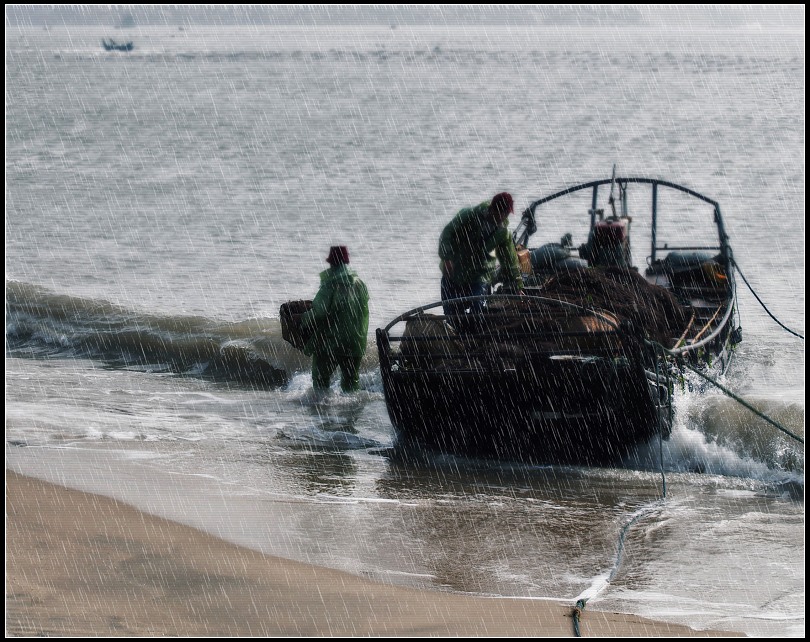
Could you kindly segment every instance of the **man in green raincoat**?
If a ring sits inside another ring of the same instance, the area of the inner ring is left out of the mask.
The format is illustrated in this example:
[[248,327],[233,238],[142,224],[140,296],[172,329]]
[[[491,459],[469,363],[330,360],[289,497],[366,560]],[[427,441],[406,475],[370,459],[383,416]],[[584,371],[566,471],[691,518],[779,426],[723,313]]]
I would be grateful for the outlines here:
[[344,393],[359,390],[359,368],[366,349],[369,319],[368,302],[369,297],[366,285],[349,266],[348,249],[344,246],[332,246],[326,260],[331,266],[320,274],[321,284],[311,308],[301,319],[302,327],[309,337],[304,349],[305,354],[312,357],[312,371],[313,387],[317,390],[329,389],[331,375],[338,367],[341,372],[341,387]]
[[495,195],[491,201],[486,201],[476,206],[462,209],[445,227],[440,238],[438,254],[441,260],[442,279],[441,284],[441,297],[445,314],[449,316],[463,313],[465,309],[481,310],[483,301],[456,303],[452,299],[488,294],[499,262],[506,290],[517,293],[522,292],[523,286],[518,258],[514,244],[507,227],[509,214],[513,212],[513,199],[509,193],[503,192]]

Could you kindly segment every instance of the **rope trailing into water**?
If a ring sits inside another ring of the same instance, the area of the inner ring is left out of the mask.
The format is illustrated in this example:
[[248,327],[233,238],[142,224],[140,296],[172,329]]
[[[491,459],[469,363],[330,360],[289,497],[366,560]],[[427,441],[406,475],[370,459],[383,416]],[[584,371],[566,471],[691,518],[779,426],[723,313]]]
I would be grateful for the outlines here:
[[580,626],[580,618],[588,600],[589,599],[603,590],[610,584],[619,569],[623,553],[625,537],[630,527],[637,521],[651,511],[659,506],[665,499],[657,501],[650,505],[639,510],[620,531],[619,542],[616,560],[612,569],[604,585],[591,596],[578,599],[572,613],[574,631],[575,637],[581,637]]
[[[623,551],[625,537],[630,527],[647,512],[654,508],[666,499],[666,482],[663,459],[662,430],[659,430],[659,462],[662,479],[662,499],[650,506],[641,510],[625,525],[620,534],[617,559],[605,585],[600,590],[609,585],[619,568]],[[803,445],[805,440],[800,437],[752,406],[743,399],[703,372],[679,359],[679,364],[689,369],[761,418]],[[579,598],[576,603],[572,613],[574,632],[575,637],[581,637],[580,624],[580,619],[589,598]],[[663,346],[655,342],[647,341],[646,343],[656,352],[665,357],[669,354],[675,356]],[[660,391],[660,379],[659,360],[656,358],[656,388]],[[661,403],[660,396],[656,402],[659,424]],[[670,387],[670,373],[667,372],[666,377],[667,391]],[[672,411],[670,399],[670,413]]]
[[754,290],[742,272],[736,260],[732,257],[732,261],[738,273],[753,295],[763,308],[774,321],[789,333],[804,341],[804,337],[786,326],[775,317]]
[[789,430],[757,409],[710,377],[699,370],[686,363],[683,363],[684,366],[718,388],[727,395],[745,407],[758,416],[795,440],[804,445],[804,439],[793,433]]
[[[661,407],[660,390],[660,375],[658,359],[656,362],[656,392],[659,396],[656,402],[656,409],[658,413],[659,431],[659,461],[662,480],[662,499],[640,510],[636,514],[623,528],[620,533],[617,557],[612,570],[604,586],[596,594],[605,588],[610,584],[619,568],[623,551],[625,537],[631,525],[648,512],[660,505],[666,498],[666,480],[664,468],[661,419],[660,411]],[[575,637],[581,637],[580,624],[580,619],[589,598],[579,598],[576,603],[572,612],[573,625]],[[666,380],[667,390],[670,391],[670,374],[667,370]],[[662,356],[665,356],[663,346],[657,345],[655,351],[662,351]],[[668,396],[668,401],[671,409],[671,398]]]
[[[646,344],[665,359],[667,355],[676,357],[678,364],[685,367],[694,372],[758,416],[803,445],[803,439],[763,413],[707,375],[684,361],[680,354],[671,352],[659,343],[645,340]],[[659,462],[662,479],[662,499],[647,507],[640,510],[621,530],[619,538],[619,544],[616,561],[606,582],[594,595],[603,590],[610,584],[620,565],[623,552],[625,537],[630,527],[643,516],[666,500],[666,480],[664,468],[662,434],[663,430],[659,430]],[[577,599],[572,612],[573,625],[575,637],[581,637],[580,620],[590,596]],[[735,260],[734,264],[743,280],[766,311],[775,321],[787,331],[803,340],[804,337],[794,332],[782,324],[766,307],[745,278]],[[661,407],[660,390],[661,375],[660,370],[660,361],[656,357],[656,389],[659,396],[656,402],[659,426],[661,421],[660,411]],[[665,379],[668,393],[671,390],[671,373],[667,370]],[[670,419],[672,419],[672,400],[668,398],[669,403]]]

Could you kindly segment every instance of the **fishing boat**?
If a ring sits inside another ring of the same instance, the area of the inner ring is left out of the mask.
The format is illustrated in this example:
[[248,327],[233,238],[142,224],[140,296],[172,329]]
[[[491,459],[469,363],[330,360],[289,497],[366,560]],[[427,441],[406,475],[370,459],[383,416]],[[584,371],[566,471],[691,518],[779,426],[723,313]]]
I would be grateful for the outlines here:
[[[513,233],[524,279],[523,294],[508,294],[496,283],[490,295],[457,300],[470,306],[462,313],[445,317],[440,301],[409,310],[375,332],[387,409],[402,451],[431,451],[526,462],[589,465],[619,464],[636,446],[671,436],[674,400],[685,365],[713,374],[725,373],[735,345],[741,341],[732,266],[733,258],[718,202],[694,190],[662,179],[616,177],[615,168],[612,177],[575,185],[530,203]],[[530,248],[528,240],[537,230],[537,220],[547,229],[574,226],[585,242],[574,248],[572,232],[563,235],[561,241]],[[634,265],[634,248],[647,260],[643,270]],[[645,244],[631,247],[631,226],[635,237],[646,237]]]
[[120,43],[112,39],[103,39],[102,44],[103,48],[107,51],[117,51],[128,52],[134,50],[134,45],[132,41],[128,41],[124,43]]

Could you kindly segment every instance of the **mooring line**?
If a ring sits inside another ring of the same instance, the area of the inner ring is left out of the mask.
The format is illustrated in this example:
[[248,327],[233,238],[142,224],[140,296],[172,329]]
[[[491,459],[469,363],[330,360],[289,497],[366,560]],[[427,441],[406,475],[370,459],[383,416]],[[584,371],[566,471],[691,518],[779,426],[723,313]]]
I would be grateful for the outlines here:
[[587,601],[599,594],[609,586],[619,569],[624,549],[624,543],[627,533],[632,525],[648,513],[661,506],[665,500],[665,497],[649,505],[638,510],[635,514],[620,531],[617,555],[612,569],[604,583],[597,590],[592,587],[579,595],[572,613],[574,632],[575,637],[581,637],[580,626],[580,618],[585,608]]
[[[659,463],[662,482],[662,497],[651,504],[640,509],[636,513],[620,531],[616,560],[612,569],[603,585],[596,590],[592,587],[578,596],[572,614],[575,637],[581,637],[580,624],[580,619],[588,600],[601,592],[609,586],[619,569],[624,548],[624,541],[630,527],[644,515],[662,505],[666,500],[666,480],[663,457],[663,430],[661,423],[660,373],[658,361],[656,359],[656,394],[659,395],[656,400],[656,408],[659,427]],[[670,386],[670,377],[668,371],[666,381],[668,391]],[[671,408],[671,397],[667,397]]]
[[742,405],[756,415],[772,425],[798,442],[804,444],[804,439],[795,434],[762,412],[755,408],[743,399],[735,394],[707,375],[689,364],[685,363],[683,365],[687,368],[715,386],[727,395]]
[[801,339],[804,340],[804,336],[801,335],[784,325],[778,318],[773,315],[765,304],[754,290],[740,269],[738,264],[732,256],[732,261],[738,273],[753,295],[770,317],[779,325],[788,332]]
[[[657,507],[666,500],[666,481],[663,458],[662,430],[659,429],[659,462],[662,479],[662,499],[649,506],[640,509],[621,530],[616,561],[606,581],[596,590],[592,587],[579,596],[572,611],[573,624],[575,637],[581,637],[580,620],[589,599],[600,593],[609,586],[620,565],[626,535],[630,527],[648,512]],[[678,364],[691,370],[752,412],[798,442],[804,445],[804,439],[795,434],[726,388],[720,383],[684,361],[680,352],[673,352],[656,342],[645,340],[646,344],[664,357],[668,356],[675,357]],[[732,257],[738,272],[753,294],[767,312],[779,325],[792,334],[804,341],[804,337],[784,326],[768,309],[750,285]],[[659,361],[656,357],[656,388],[660,396],[661,375],[659,368]],[[669,392],[671,381],[670,371],[667,371],[665,380]],[[660,419],[661,402],[660,397],[656,401],[660,429]],[[670,397],[670,414],[672,401]]]

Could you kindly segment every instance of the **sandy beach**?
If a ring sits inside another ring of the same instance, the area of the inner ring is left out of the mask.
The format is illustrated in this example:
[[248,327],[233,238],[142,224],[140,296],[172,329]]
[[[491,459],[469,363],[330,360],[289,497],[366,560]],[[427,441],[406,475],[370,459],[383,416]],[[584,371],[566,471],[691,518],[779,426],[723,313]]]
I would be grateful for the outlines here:
[[[139,511],[109,498],[82,493],[6,471],[6,636],[85,636],[89,637],[128,636],[284,636],[341,637],[397,636],[414,637],[499,636],[574,636],[571,606],[549,601],[487,598],[393,587],[337,571],[273,557],[236,546],[196,530]],[[635,616],[586,610],[581,616],[582,637],[727,636],[731,633],[692,630],[686,627],[650,621]]]

